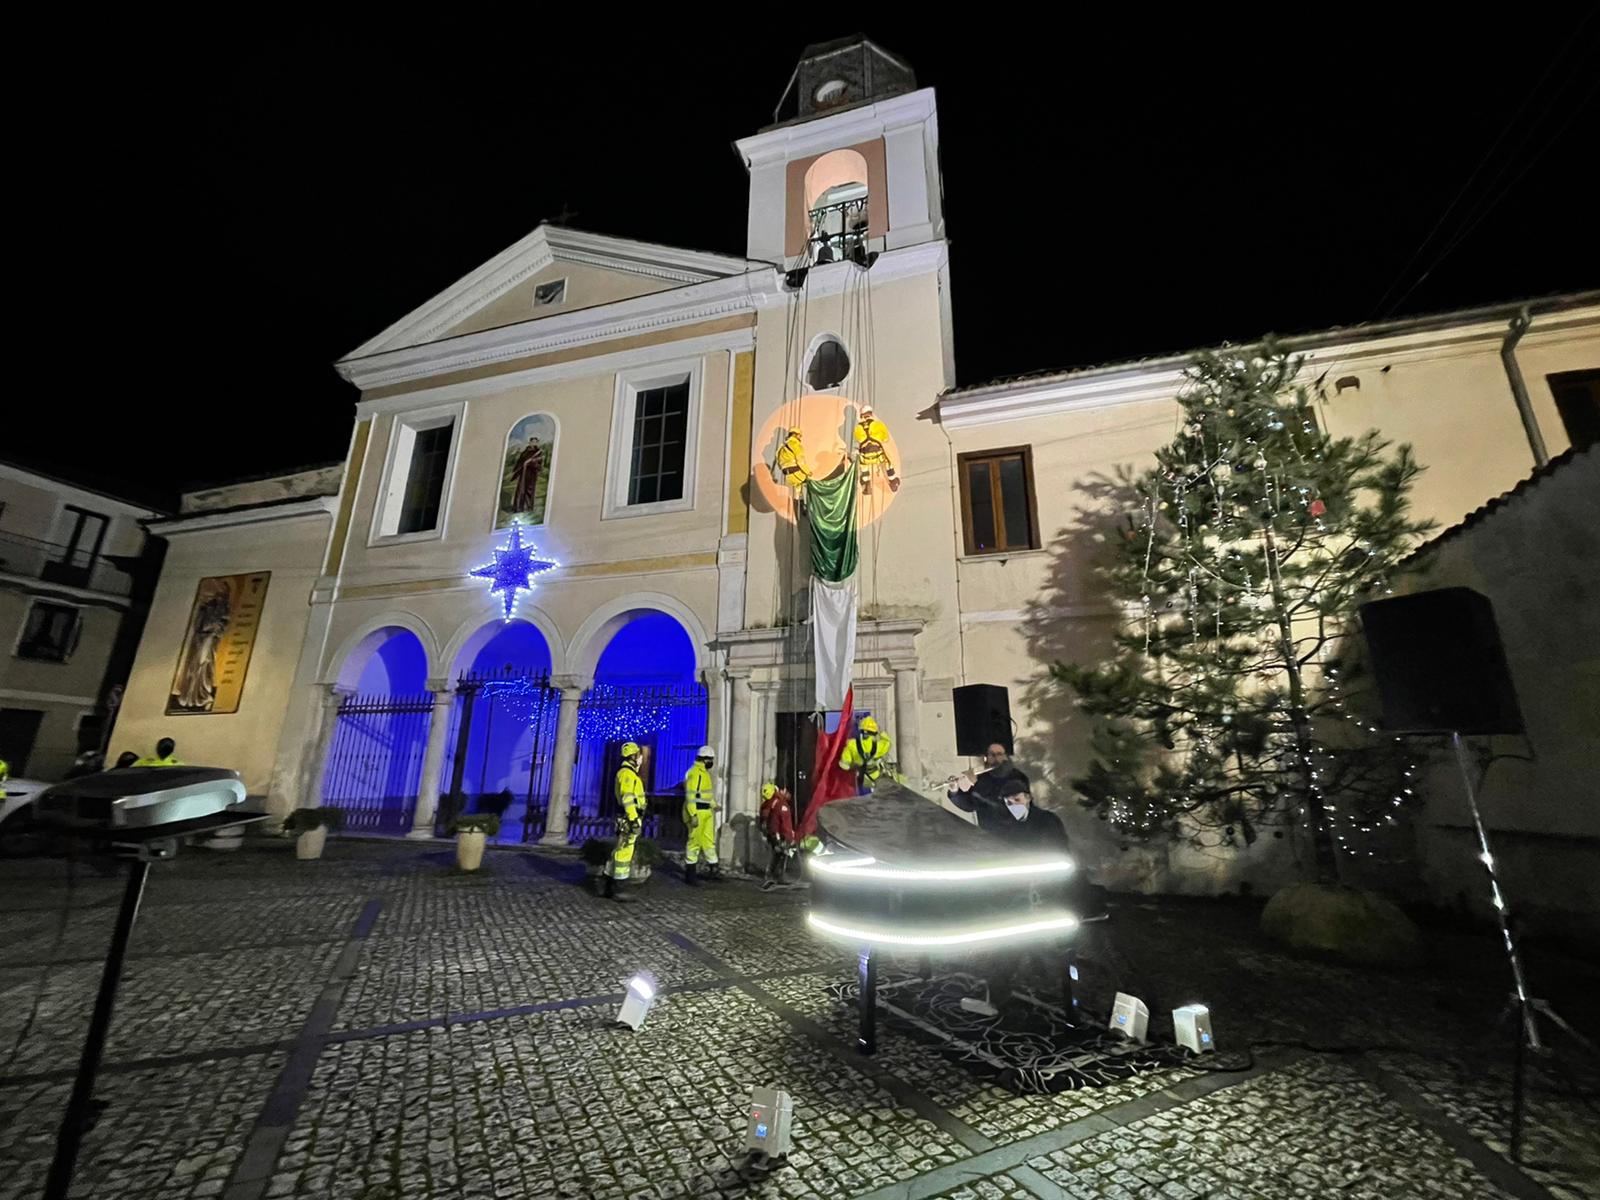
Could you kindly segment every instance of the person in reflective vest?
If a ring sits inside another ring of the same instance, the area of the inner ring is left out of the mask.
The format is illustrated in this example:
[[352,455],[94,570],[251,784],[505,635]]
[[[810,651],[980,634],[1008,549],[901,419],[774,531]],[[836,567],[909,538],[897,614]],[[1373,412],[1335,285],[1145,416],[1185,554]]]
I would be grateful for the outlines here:
[[642,759],[642,750],[635,742],[626,742],[621,748],[622,764],[615,775],[614,792],[618,814],[616,820],[616,843],[606,877],[604,894],[606,898],[621,902],[629,900],[626,890],[618,890],[618,883],[625,883],[630,877],[635,844],[642,829],[642,822],[646,809],[646,795],[639,769]]
[[703,854],[708,876],[715,878],[719,870],[716,846],[716,808],[711,770],[715,753],[710,745],[702,745],[684,780],[685,798],[683,816],[687,832],[685,856],[685,882],[691,885],[698,885],[698,862]]
[[797,427],[788,429],[786,438],[777,452],[776,464],[784,482],[790,487],[798,491],[810,478],[803,446],[801,430]]
[[838,764],[841,769],[856,774],[860,795],[869,793],[885,771],[887,758],[891,748],[891,741],[887,735],[880,734],[876,719],[869,715],[860,720],[856,735],[846,743]]
[[890,436],[886,425],[875,417],[871,404],[862,404],[854,432],[854,439],[863,495],[871,492],[872,473],[880,470],[885,474],[891,493],[899,491],[900,483],[884,442]]
[[158,741],[154,756],[147,756],[136,760],[133,765],[141,767],[169,767],[183,765],[175,758],[175,741],[171,738],[163,738]]

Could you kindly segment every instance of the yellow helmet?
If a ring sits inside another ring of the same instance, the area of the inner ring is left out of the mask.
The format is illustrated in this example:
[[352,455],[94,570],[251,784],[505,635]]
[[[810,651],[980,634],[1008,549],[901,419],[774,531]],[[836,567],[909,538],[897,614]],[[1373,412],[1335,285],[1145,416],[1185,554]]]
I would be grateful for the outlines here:
[[770,800],[776,793],[778,789],[775,783],[771,781],[767,781],[762,784],[760,794],[763,801]]
[[630,758],[639,757],[642,753],[640,746],[636,743],[631,741],[623,744],[621,748],[621,757],[625,760]]
[[859,724],[859,729],[864,733],[875,734],[879,732],[879,727],[874,717],[870,716],[863,717]]

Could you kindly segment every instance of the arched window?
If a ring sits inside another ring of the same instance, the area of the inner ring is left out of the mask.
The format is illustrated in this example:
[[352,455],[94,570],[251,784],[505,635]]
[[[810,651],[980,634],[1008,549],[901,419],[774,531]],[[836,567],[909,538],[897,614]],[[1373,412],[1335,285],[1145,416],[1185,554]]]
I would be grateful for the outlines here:
[[866,159],[857,150],[841,149],[820,156],[807,170],[804,177],[804,192],[808,218],[808,237],[814,262],[824,263],[864,254],[868,228],[868,174]]
[[805,383],[811,391],[820,391],[839,386],[850,373],[851,361],[844,345],[840,339],[831,335],[824,335],[811,352],[806,368]]

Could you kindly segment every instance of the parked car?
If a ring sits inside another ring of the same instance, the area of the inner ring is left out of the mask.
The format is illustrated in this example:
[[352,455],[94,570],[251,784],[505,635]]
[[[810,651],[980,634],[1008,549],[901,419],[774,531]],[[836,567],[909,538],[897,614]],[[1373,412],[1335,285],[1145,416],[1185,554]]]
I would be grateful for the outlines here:
[[0,806],[0,854],[16,854],[32,852],[37,842],[34,817],[34,803],[40,793],[52,785],[42,781],[19,778],[8,778],[3,782],[4,798]]

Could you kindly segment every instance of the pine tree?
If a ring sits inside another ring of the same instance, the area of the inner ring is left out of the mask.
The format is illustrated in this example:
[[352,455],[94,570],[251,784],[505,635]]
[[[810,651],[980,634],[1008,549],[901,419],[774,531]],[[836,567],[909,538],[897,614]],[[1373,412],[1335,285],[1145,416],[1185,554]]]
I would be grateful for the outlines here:
[[1053,672],[1076,691],[1080,708],[1098,718],[1088,772],[1073,781],[1083,803],[1132,837],[1180,835],[1202,844],[1253,843],[1263,826],[1304,823],[1311,831],[1318,877],[1324,883],[1337,879],[1338,821],[1357,826],[1381,819],[1408,795],[1410,767],[1397,740],[1381,735],[1347,704],[1345,675],[1356,670],[1355,607],[1385,589],[1390,573],[1431,527],[1410,516],[1408,492],[1420,469],[1407,445],[1392,451],[1375,430],[1354,438],[1331,438],[1321,429],[1311,390],[1299,382],[1303,364],[1269,343],[1255,350],[1201,355],[1190,367],[1180,396],[1182,429],[1142,476],[1124,472],[1113,492],[1125,515],[1101,578],[1128,615],[1108,661],[1090,666],[1057,664]]

